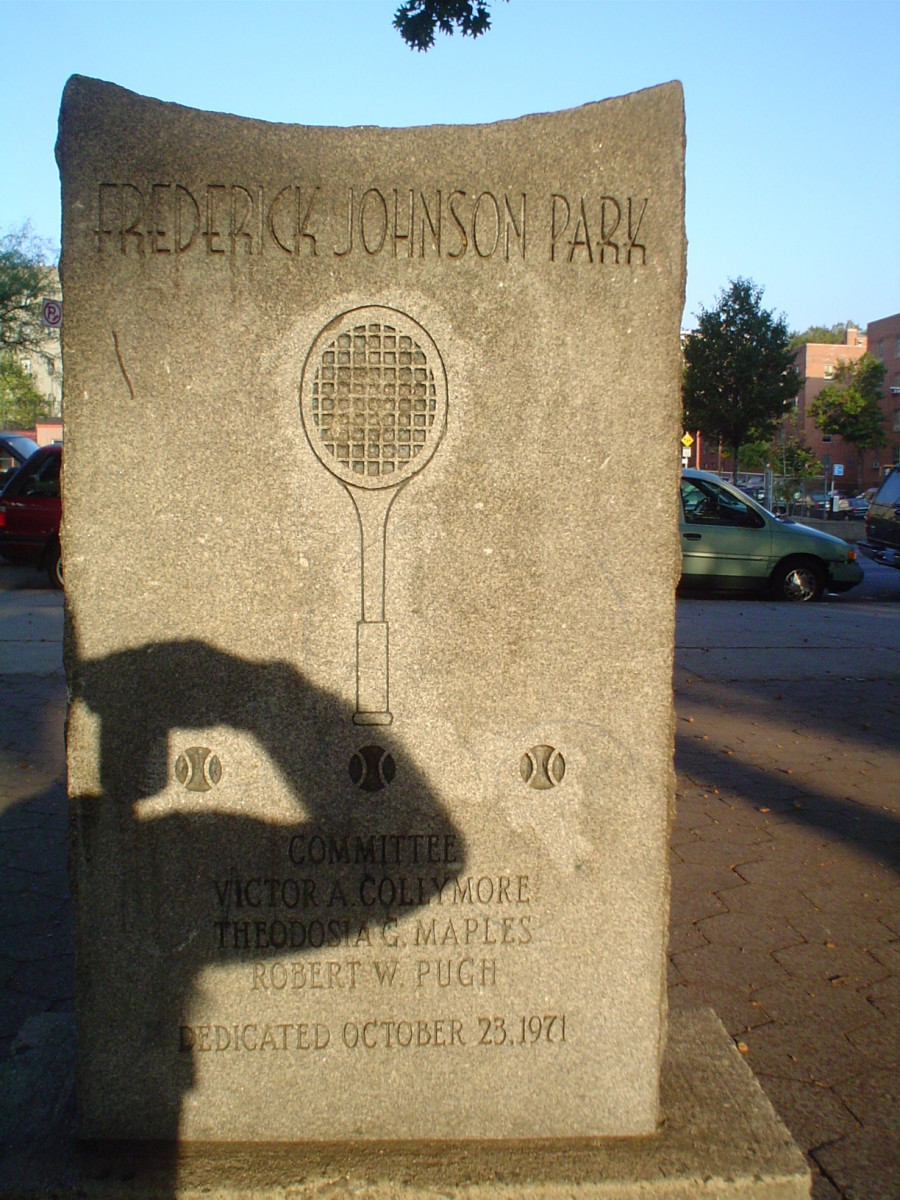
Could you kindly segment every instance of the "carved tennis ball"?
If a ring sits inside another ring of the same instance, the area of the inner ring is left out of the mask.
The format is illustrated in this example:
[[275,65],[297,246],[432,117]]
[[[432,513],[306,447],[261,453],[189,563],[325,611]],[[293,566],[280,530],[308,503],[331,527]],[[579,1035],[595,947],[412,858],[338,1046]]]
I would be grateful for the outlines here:
[[389,784],[395,776],[396,766],[392,755],[379,746],[372,744],[363,747],[352,755],[348,767],[349,774],[352,782],[365,791],[372,792],[380,790]]
[[546,790],[555,786],[561,782],[565,773],[565,762],[561,753],[552,746],[545,744],[539,744],[526,751],[520,762],[520,771],[524,782],[537,790]]

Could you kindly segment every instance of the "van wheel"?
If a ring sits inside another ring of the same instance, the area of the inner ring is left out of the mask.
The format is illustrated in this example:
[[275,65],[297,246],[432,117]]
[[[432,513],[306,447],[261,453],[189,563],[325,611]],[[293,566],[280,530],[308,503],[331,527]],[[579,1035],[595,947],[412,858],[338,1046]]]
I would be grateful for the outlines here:
[[781,564],[776,568],[771,577],[771,585],[777,598],[793,602],[811,602],[821,600],[825,590],[826,578],[825,573],[819,564],[809,559],[794,559]]
[[48,554],[46,565],[47,574],[50,585],[54,588],[59,589],[63,589],[63,583],[61,557],[61,550],[58,541]]

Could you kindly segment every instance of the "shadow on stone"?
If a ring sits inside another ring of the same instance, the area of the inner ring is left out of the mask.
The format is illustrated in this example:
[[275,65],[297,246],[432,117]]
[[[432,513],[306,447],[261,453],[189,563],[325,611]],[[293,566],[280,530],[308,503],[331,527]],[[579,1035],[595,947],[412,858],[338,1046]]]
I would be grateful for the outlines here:
[[[210,1014],[202,999],[203,971],[239,968],[241,996],[268,988],[277,976],[258,965],[277,958],[293,960],[281,973],[305,978],[296,964],[310,950],[391,947],[399,917],[431,899],[445,868],[456,872],[465,862],[464,841],[426,779],[388,729],[355,728],[349,707],[309,682],[288,663],[244,660],[197,641],[152,644],[99,659],[71,662],[70,766],[79,780],[78,758],[98,738],[99,785],[72,798],[72,855],[76,926],[80,1130],[87,1141],[121,1139],[156,1142],[155,1161],[174,1164],[183,1106],[195,1085],[197,1058],[243,1053],[242,1069],[252,1069],[253,1051],[288,1052],[312,1068],[317,1050],[333,1035],[301,990],[292,1024],[265,1024],[235,1010]],[[283,786],[266,819],[266,794],[244,794],[233,759],[255,744],[261,770],[274,767]],[[195,753],[193,765],[179,752],[178,732],[207,733],[221,761],[214,770]],[[205,1095],[203,1104],[220,1109],[243,1103],[237,1094]],[[122,1154],[106,1159],[96,1146],[89,1160],[103,1171]],[[404,890],[396,881],[410,864],[416,881]],[[230,748],[225,730],[243,739]],[[283,812],[285,797],[295,812]]]

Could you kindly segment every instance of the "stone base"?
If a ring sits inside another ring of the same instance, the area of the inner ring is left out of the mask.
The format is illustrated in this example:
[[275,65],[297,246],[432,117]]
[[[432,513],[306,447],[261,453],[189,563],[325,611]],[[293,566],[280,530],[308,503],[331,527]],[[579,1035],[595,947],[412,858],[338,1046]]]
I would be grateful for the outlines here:
[[809,1196],[810,1178],[805,1161],[717,1018],[708,1010],[672,1013],[662,1081],[663,1124],[657,1136],[633,1139],[490,1142],[255,1144],[195,1144],[172,1147],[103,1146],[80,1150],[74,1134],[74,1042],[71,1017],[45,1016],[28,1023],[11,1060],[0,1068],[0,1199],[18,1200],[300,1200],[347,1197],[356,1200],[614,1200],[803,1200]]

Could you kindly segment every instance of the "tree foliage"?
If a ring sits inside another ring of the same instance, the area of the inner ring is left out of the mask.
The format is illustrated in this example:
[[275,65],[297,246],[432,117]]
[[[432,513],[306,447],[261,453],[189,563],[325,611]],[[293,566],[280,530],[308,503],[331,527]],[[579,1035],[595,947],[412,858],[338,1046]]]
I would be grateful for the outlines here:
[[37,419],[50,415],[50,401],[35,388],[32,378],[13,354],[8,351],[0,355],[0,429],[32,429]]
[[790,340],[790,345],[794,350],[805,344],[845,344],[848,325],[852,325],[857,328],[856,323],[852,321],[834,324],[830,327],[822,326],[812,326],[802,332],[792,332]]
[[813,452],[802,439],[792,436],[788,436],[774,448],[773,465],[783,476],[799,479],[810,479],[822,474],[822,465]]
[[451,36],[457,26],[464,36],[478,37],[490,28],[490,0],[406,0],[395,13],[393,24],[407,44],[418,51],[427,51],[434,43],[436,29]]
[[884,446],[887,440],[884,428],[884,415],[880,402],[881,392],[886,372],[886,366],[872,355],[867,353],[855,361],[839,361],[835,368],[833,382],[820,391],[810,404],[808,410],[817,428],[825,434],[837,435],[856,448],[858,453],[865,449],[876,449]]
[[52,267],[47,265],[51,255],[49,246],[32,235],[30,228],[27,224],[19,230],[8,233],[0,238],[0,353],[15,351],[41,354],[47,337],[41,321],[41,302],[44,295],[55,290]]
[[747,279],[731,280],[713,309],[701,311],[697,328],[684,345],[684,428],[700,430],[707,438],[718,439],[729,449],[736,480],[741,446],[750,441],[770,441],[787,408],[799,391],[802,379],[793,363],[790,335],[784,319],[761,307],[763,289]]
[[814,453],[801,438],[791,435],[785,437],[781,431],[775,441],[751,441],[742,446],[740,451],[739,464],[741,470],[759,471],[770,467],[776,475],[799,479],[813,478],[822,473],[822,467]]
[[759,441],[745,442],[740,449],[738,465],[740,470],[755,472],[763,470],[771,464],[773,449],[768,441]]

